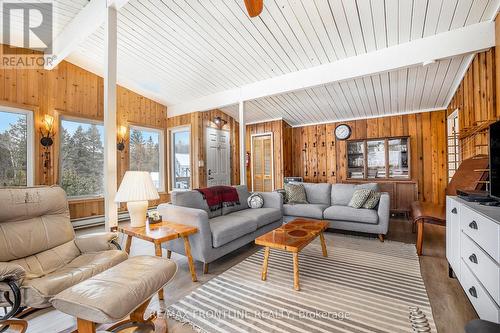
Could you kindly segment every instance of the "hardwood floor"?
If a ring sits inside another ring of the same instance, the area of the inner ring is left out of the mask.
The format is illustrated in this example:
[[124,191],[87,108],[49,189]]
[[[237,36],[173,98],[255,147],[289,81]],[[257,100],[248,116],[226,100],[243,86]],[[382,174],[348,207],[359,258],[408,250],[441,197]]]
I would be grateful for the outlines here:
[[[463,328],[468,321],[477,318],[477,316],[457,280],[448,278],[448,268],[445,256],[445,228],[438,226],[425,226],[424,256],[420,257],[421,270],[429,296],[433,311],[435,322],[440,333],[457,333],[464,332]],[[156,295],[152,301],[150,307],[155,310],[164,309],[204,283],[256,252],[260,248],[252,244],[249,244],[211,264],[209,274],[203,274],[203,264],[195,261],[196,270],[198,275],[198,282],[192,282],[187,259],[172,252],[172,259],[176,261],[179,267],[178,272],[174,279],[165,289],[165,301],[159,301]],[[28,317],[30,323],[28,332],[35,333],[59,332],[66,331],[75,325],[75,319],[53,309],[46,309],[37,312]],[[416,235],[412,233],[410,224],[407,220],[400,218],[392,218],[387,241],[396,241],[414,244]],[[154,255],[154,247],[151,243],[135,239],[132,244],[131,255],[147,254]],[[173,320],[168,320],[169,333],[179,333],[194,332],[191,328]],[[78,231],[78,234],[83,234],[101,231],[101,227]],[[149,332],[146,330],[137,330],[129,329],[124,332]],[[332,232],[325,232],[326,242],[332,236]],[[121,236],[120,241],[123,247],[125,244],[125,238]]]

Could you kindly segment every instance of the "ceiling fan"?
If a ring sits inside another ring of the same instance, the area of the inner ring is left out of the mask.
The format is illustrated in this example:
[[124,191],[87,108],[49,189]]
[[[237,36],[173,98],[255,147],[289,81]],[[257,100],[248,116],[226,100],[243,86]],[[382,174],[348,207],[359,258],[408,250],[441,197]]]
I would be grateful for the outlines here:
[[255,17],[259,15],[262,12],[263,8],[263,0],[244,0],[247,11],[250,17]]

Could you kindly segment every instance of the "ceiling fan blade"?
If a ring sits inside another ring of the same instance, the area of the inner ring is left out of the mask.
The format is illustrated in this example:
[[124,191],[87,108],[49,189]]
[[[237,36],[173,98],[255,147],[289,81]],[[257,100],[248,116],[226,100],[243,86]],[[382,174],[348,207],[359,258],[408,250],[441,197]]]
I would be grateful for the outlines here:
[[255,17],[259,15],[262,12],[263,8],[263,0],[244,0],[248,13],[250,17]]

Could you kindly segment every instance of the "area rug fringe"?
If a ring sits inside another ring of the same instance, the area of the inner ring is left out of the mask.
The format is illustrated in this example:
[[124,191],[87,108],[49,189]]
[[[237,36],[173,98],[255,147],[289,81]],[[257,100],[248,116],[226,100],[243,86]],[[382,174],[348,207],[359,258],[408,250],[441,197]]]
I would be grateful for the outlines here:
[[195,332],[200,333],[210,333],[197,325],[193,322],[189,320],[186,316],[181,315],[178,311],[168,310],[167,310],[165,314],[166,317],[170,319],[174,320],[186,326],[190,326]]

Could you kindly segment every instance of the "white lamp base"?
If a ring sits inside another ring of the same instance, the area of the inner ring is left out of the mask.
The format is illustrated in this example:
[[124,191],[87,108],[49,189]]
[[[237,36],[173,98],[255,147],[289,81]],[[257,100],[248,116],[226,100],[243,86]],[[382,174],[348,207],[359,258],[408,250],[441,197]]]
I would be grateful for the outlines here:
[[132,227],[141,227],[145,226],[148,205],[148,201],[130,201],[132,202],[127,202],[127,208],[130,216],[131,226]]

